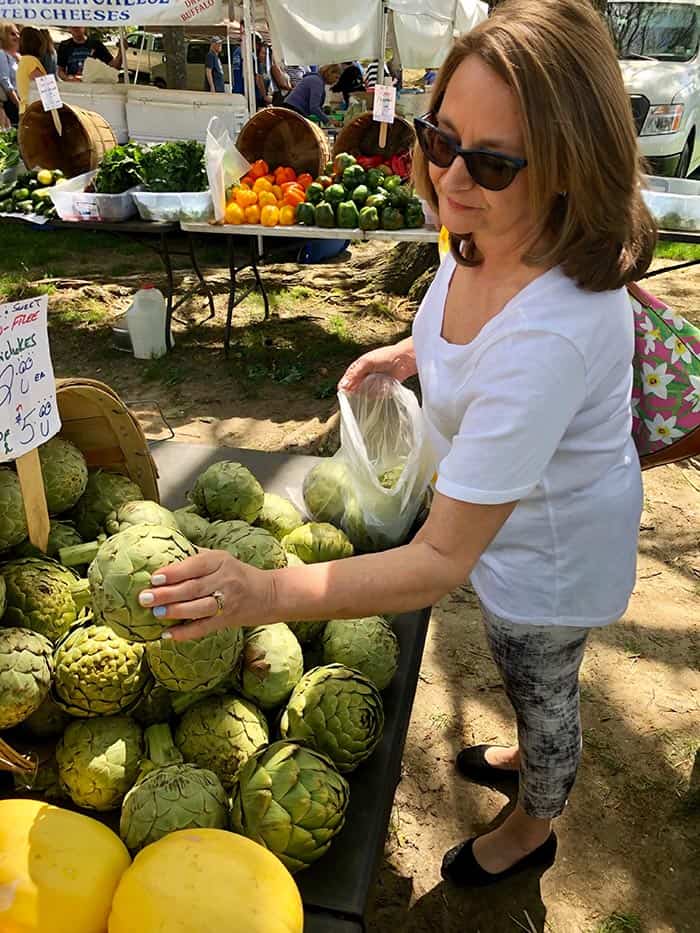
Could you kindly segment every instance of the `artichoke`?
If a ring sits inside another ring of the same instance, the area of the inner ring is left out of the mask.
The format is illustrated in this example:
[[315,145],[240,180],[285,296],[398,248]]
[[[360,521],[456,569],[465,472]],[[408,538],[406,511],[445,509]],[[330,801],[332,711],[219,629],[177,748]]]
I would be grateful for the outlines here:
[[404,465],[398,465],[381,473],[378,478],[381,486],[387,489],[393,489],[398,483],[404,470]]
[[134,852],[172,832],[190,828],[227,828],[229,815],[228,798],[220,781],[212,771],[183,763],[182,757],[175,746],[168,726],[156,723],[145,731],[147,758],[142,764],[141,775],[136,783],[126,794],[123,801],[119,829],[120,835],[129,849]]
[[339,663],[362,674],[374,683],[379,690],[384,690],[392,680],[397,670],[399,657],[399,646],[397,637],[389,624],[382,617],[374,616],[352,620],[332,620],[327,623],[322,639],[324,664]]
[[80,718],[107,716],[126,711],[137,702],[150,675],[145,660],[145,649],[142,644],[129,642],[119,636],[108,626],[96,624],[89,618],[83,622],[72,627],[56,645],[54,656],[55,677],[53,690],[56,703],[70,715]]
[[282,544],[285,550],[298,556],[305,564],[329,561],[353,556],[354,550],[352,544],[341,530],[328,523],[317,523],[313,522],[302,525],[283,538]]
[[309,513],[315,522],[326,522],[339,526],[346,510],[346,502],[353,497],[351,474],[343,461],[334,458],[324,460],[312,468],[304,479],[303,488],[304,502]]
[[264,493],[261,485],[249,470],[238,462],[222,461],[212,465],[199,476],[190,495],[190,499],[199,510],[211,518],[224,520],[239,519],[252,523],[258,516],[263,506]]
[[127,502],[134,500],[143,500],[144,496],[139,486],[124,475],[97,470],[89,473],[87,485],[84,493],[78,501],[73,513],[75,524],[82,538],[87,541],[92,541],[102,532],[105,519],[111,513]]
[[31,543],[28,539],[12,550],[12,558],[27,557],[48,557],[57,559],[62,548],[74,547],[82,544],[82,540],[73,523],[51,519],[50,524],[47,547],[45,554]]
[[25,628],[0,628],[0,730],[14,727],[37,710],[48,695],[53,672],[52,647],[50,641],[43,636]]
[[349,786],[327,757],[293,742],[280,741],[252,755],[236,775],[232,791],[232,829],[264,846],[277,855],[289,870],[294,873],[307,867],[325,854],[334,838],[343,827],[349,799]]
[[258,705],[264,710],[272,709],[288,699],[294,687],[303,676],[303,658],[300,644],[288,626],[282,623],[246,629],[242,666],[240,678],[241,682],[240,691],[244,696]]
[[138,774],[140,761],[143,755],[143,740],[141,728],[128,716],[107,717],[72,721],[67,727],[56,747],[56,757],[61,785],[76,805],[100,811],[113,809],[119,806],[125,794],[134,783]]
[[305,645],[317,640],[322,636],[326,626],[326,621],[296,621],[287,623],[290,628],[296,637],[300,644]]
[[49,693],[37,710],[25,719],[22,724],[22,728],[29,732],[35,738],[42,739],[60,736],[71,719],[54,701]]
[[177,520],[171,511],[150,500],[133,500],[123,504],[117,509],[108,514],[104,523],[104,530],[109,537],[134,525],[143,524],[154,524],[179,530]]
[[163,526],[142,524],[132,526],[113,536],[103,543],[90,567],[88,576],[96,615],[99,621],[111,626],[118,635],[129,640],[145,641],[158,639],[168,624],[159,621],[150,609],[140,606],[138,602],[139,593],[149,587],[152,573],[165,566],[196,554],[196,548],[178,531]]
[[39,762],[36,771],[28,783],[26,776],[14,775],[15,790],[21,793],[29,792],[33,796],[39,797],[43,800],[56,803],[67,800],[67,795],[60,783],[57,764],[54,756],[52,755],[45,760]]
[[180,642],[172,640],[164,641],[159,639],[148,643],[146,647],[148,663],[157,682],[172,692],[203,692],[215,687],[231,674],[241,655],[244,642],[243,630],[237,626],[216,631],[199,638]]
[[166,722],[173,716],[172,696],[169,690],[152,680],[147,683],[143,693],[137,705],[130,711],[130,715],[143,727]]
[[381,695],[373,683],[358,673],[340,664],[332,664],[311,669],[296,686],[283,713],[280,724],[280,733],[283,738],[305,741],[312,747],[330,757],[340,772],[350,772],[372,754],[381,737],[384,724],[384,715]]
[[225,550],[239,560],[263,570],[276,569],[286,566],[287,562],[285,551],[281,543],[265,529],[252,526],[240,521],[213,522],[203,542],[203,547]]
[[210,522],[198,514],[195,506],[187,506],[177,510],[173,513],[179,529],[182,534],[190,541],[197,546],[201,546],[209,531],[210,526]]
[[279,540],[303,523],[303,518],[291,501],[275,494],[265,493],[262,509],[256,520],[256,525],[266,530]]
[[88,470],[84,456],[76,445],[61,437],[54,437],[38,448],[48,510],[51,515],[59,514],[73,508],[85,492],[88,480]]
[[19,544],[29,535],[20,484],[17,476],[12,470],[2,467],[0,471],[0,553]]
[[0,620],[3,616],[6,608],[6,585],[3,576],[0,576]]
[[231,786],[238,767],[252,754],[270,741],[268,727],[264,716],[257,708],[247,701],[231,695],[204,698],[187,709],[179,722],[175,735],[175,742],[186,761],[214,771],[227,789]]
[[5,624],[22,626],[38,632],[53,641],[58,640],[76,620],[80,611],[89,601],[89,588],[84,580],[80,580],[73,572],[53,560],[29,557],[15,560],[4,564],[1,571],[5,579],[7,607],[3,619]]

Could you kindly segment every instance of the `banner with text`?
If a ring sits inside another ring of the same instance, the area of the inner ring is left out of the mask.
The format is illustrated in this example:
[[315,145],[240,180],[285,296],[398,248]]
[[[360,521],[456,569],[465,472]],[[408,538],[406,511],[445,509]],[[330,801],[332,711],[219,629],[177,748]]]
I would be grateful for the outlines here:
[[204,25],[222,24],[226,19],[228,6],[225,0],[0,0],[0,19],[38,26],[60,26],[65,28],[82,26],[115,27],[134,25],[163,26]]

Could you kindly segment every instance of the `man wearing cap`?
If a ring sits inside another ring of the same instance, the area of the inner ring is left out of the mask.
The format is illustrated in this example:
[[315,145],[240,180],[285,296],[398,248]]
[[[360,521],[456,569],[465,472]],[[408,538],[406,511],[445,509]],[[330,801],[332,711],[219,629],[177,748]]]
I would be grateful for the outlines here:
[[220,93],[224,93],[224,75],[222,63],[220,57],[223,45],[223,39],[218,36],[212,36],[210,43],[210,48],[207,54],[205,62],[206,85],[204,90]]

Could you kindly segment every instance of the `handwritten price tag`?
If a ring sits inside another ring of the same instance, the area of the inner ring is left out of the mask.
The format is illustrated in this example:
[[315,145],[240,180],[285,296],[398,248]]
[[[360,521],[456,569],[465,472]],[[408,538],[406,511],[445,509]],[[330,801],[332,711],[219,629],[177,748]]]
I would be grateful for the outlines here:
[[54,374],[50,355],[47,328],[47,295],[0,305],[0,461],[14,460],[32,451],[58,433],[61,427],[56,398]]
[[49,74],[35,78],[37,87],[43,107],[45,111],[56,110],[62,108],[63,104],[58,87],[56,79],[54,75]]
[[377,84],[374,88],[374,95],[373,118],[376,122],[393,123],[395,118],[396,94],[396,87],[389,85],[383,85]]

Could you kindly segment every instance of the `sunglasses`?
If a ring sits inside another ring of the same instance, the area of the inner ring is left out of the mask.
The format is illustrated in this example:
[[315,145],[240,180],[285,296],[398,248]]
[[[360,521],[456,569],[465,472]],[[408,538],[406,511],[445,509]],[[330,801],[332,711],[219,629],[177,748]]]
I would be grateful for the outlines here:
[[519,171],[527,166],[527,160],[510,156],[489,150],[461,148],[450,135],[437,127],[426,118],[431,115],[413,119],[419,145],[426,158],[433,164],[441,168],[449,168],[458,156],[462,158],[470,175],[476,184],[485,189],[493,191],[502,191],[511,184]]

